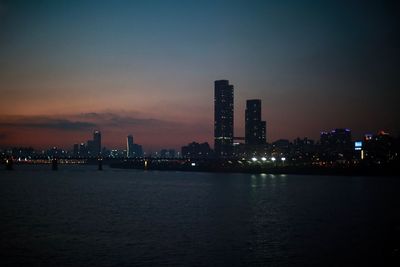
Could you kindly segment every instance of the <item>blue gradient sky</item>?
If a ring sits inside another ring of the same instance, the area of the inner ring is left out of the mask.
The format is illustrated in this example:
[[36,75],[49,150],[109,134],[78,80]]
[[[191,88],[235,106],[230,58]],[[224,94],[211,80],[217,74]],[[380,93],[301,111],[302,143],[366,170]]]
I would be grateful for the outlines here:
[[[399,84],[400,40],[399,5],[394,1],[0,1],[0,137],[0,146],[21,143],[22,131],[30,136],[24,145],[32,144],[36,146],[61,145],[65,147],[91,134],[92,129],[77,129],[65,131],[59,123],[57,127],[30,128],[32,124],[24,125],[24,121],[64,119],[74,122],[91,123],[105,133],[104,140],[107,146],[123,146],[126,134],[133,134],[138,142],[151,149],[163,147],[178,147],[193,140],[213,142],[213,80],[228,79],[235,87],[235,136],[243,136],[245,99],[260,98],[263,102],[263,117],[267,122],[268,141],[299,136],[318,137],[320,131],[340,127],[351,128],[356,135],[383,129],[397,135],[399,131]],[[125,119],[117,128],[104,122],[110,115]],[[86,114],[97,114],[97,120],[87,118]]]

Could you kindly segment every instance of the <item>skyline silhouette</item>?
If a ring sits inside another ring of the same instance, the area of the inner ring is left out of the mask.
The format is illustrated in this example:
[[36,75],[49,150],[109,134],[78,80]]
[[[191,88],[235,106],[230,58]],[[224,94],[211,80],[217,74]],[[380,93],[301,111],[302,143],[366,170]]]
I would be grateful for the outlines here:
[[400,133],[398,122],[400,118],[398,89],[400,84],[397,63],[400,59],[399,20],[396,15],[400,5],[392,1],[301,2],[259,1],[204,1],[200,2],[158,1],[150,3],[139,1],[96,2],[90,1],[42,1],[35,3],[28,1],[0,1],[0,8],[0,130],[0,146],[24,145],[42,148],[56,145],[66,147],[85,139],[89,132],[98,129],[105,135],[104,144],[109,147],[123,147],[127,134],[133,134],[139,143],[150,149],[177,148],[192,141],[213,143],[213,80],[228,79],[235,87],[235,110],[234,133],[244,137],[246,99],[258,99],[262,101],[262,117],[268,124],[268,142],[283,138],[292,140],[298,137],[318,138],[320,131],[338,128],[350,128],[355,137],[384,130],[396,136]]

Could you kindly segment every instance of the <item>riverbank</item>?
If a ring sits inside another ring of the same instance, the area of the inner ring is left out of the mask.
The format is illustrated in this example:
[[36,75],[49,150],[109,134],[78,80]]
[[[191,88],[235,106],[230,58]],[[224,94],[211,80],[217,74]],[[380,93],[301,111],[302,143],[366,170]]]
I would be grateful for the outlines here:
[[144,164],[140,162],[122,162],[118,163],[113,163],[109,165],[111,168],[132,169],[152,170],[163,171],[175,171],[198,172],[211,172],[234,173],[256,173],[279,174],[319,175],[350,176],[400,176],[400,171],[399,167],[393,166],[362,166],[340,167],[303,166],[266,166],[254,164],[255,165],[234,165],[227,162],[203,163],[195,163],[181,164],[177,162],[148,162]]

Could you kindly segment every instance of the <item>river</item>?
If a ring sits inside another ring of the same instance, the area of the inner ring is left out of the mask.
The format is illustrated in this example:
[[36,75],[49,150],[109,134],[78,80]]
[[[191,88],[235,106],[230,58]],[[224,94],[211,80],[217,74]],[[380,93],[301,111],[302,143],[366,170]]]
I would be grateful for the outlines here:
[[2,266],[226,266],[389,266],[399,264],[400,234],[400,179],[396,177],[357,177],[214,173],[124,170],[106,168],[99,172],[95,166],[70,166],[60,165],[58,171],[51,171],[49,166],[36,166],[17,166],[15,171],[0,170],[0,249]]

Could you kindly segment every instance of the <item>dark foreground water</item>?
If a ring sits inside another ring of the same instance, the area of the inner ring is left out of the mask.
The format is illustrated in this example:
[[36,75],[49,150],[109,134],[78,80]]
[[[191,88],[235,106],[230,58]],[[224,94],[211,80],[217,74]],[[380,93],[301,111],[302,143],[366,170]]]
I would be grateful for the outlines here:
[[393,177],[349,177],[229,174],[169,172],[105,169],[102,173],[90,166],[61,167],[59,171],[50,171],[48,166],[18,166],[16,171],[0,170],[0,266],[215,266],[399,266],[400,232],[400,179]]

